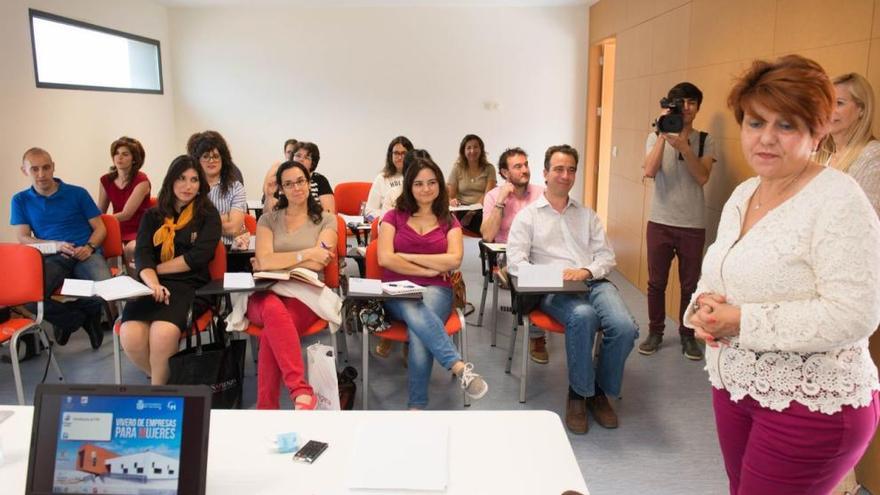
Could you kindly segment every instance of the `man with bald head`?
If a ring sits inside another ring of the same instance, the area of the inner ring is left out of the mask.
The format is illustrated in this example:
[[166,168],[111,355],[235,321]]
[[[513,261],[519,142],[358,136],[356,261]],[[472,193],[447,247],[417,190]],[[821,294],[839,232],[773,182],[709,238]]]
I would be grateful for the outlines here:
[[111,276],[108,266],[100,251],[100,247],[106,235],[106,230],[100,217],[101,213],[85,188],[68,184],[54,177],[55,164],[48,152],[40,148],[31,148],[23,154],[21,171],[32,180],[32,186],[16,194],[12,200],[10,222],[20,243],[53,242],[57,249],[57,253],[46,256],[44,262],[45,319],[54,325],[56,342],[64,346],[73,331],[82,326],[89,335],[91,346],[96,350],[101,344],[104,335],[100,325],[102,302],[95,298],[83,298],[63,304],[51,299],[51,295],[62,285],[64,278],[103,280]]

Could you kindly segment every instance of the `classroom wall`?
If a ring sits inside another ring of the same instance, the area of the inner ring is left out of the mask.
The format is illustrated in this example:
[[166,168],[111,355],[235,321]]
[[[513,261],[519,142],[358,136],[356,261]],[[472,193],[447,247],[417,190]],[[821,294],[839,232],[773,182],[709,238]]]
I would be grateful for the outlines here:
[[[410,137],[416,146],[428,149],[445,173],[449,171],[462,137],[469,132],[482,136],[492,163],[507,146],[523,146],[532,156],[533,181],[540,183],[544,149],[553,144],[568,143],[583,151],[585,129],[588,8],[584,5],[539,7],[408,7],[340,8],[268,7],[174,8],[170,10],[175,99],[176,145],[182,147],[190,133],[209,128],[219,130],[228,140],[235,161],[244,171],[249,197],[257,198],[266,168],[282,156],[282,142],[289,137],[317,142],[322,152],[318,168],[334,185],[342,181],[371,181],[383,165],[388,142],[400,133]],[[574,194],[580,198],[582,186]]]
[[[738,126],[726,106],[726,99],[734,76],[742,72],[753,59],[796,53],[815,59],[833,76],[852,71],[867,75],[876,89],[880,85],[880,0],[850,0],[838,2],[819,0],[602,0],[590,8],[590,44],[614,36],[617,42],[612,141],[618,152],[612,159],[609,198],[609,235],[618,255],[618,267],[626,277],[645,291],[647,287],[645,231],[654,184],[641,180],[646,138],[660,109],[658,102],[671,86],[684,80],[692,81],[704,91],[704,100],[694,127],[710,132],[715,138],[719,160],[706,187],[706,204],[694,206],[706,208],[710,222],[707,245],[714,240],[717,222],[723,205],[736,185],[753,175],[741,153]],[[667,313],[676,316],[680,291],[675,265],[667,295]]]
[[[60,0],[4,0],[0,5],[0,77],[3,86],[0,92],[0,161],[4,168],[0,189],[0,217],[6,226],[9,221],[9,204],[13,194],[30,186],[30,180],[19,172],[23,152],[34,145],[48,149],[56,164],[56,176],[67,182],[84,186],[97,198],[98,178],[111,164],[109,146],[120,135],[129,135],[140,139],[146,150],[146,172],[157,186],[176,150],[168,29],[168,18],[166,8],[148,0],[79,0],[75,2]],[[165,92],[161,95],[36,88],[29,27],[28,7],[158,40],[161,44]],[[0,229],[0,240],[13,240],[11,228]]]

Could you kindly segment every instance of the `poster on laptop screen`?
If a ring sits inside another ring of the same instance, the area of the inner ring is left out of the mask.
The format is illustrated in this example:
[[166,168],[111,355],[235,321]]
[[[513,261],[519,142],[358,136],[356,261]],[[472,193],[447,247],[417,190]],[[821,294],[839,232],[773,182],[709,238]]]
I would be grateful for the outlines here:
[[143,397],[83,396],[69,395],[64,397],[60,410],[58,434],[53,483],[55,493],[67,493],[155,495],[177,495],[178,488],[184,401],[183,397]]

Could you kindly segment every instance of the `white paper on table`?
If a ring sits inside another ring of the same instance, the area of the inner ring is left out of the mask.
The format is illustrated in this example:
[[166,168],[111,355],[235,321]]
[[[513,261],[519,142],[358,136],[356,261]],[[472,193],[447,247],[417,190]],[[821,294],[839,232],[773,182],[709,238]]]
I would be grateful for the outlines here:
[[482,204],[478,203],[474,203],[476,204],[466,205],[450,206],[449,210],[454,212],[461,211],[482,210]]
[[65,278],[60,293],[63,295],[77,297],[92,297],[94,294],[94,286],[95,282],[91,280],[71,279]]
[[353,224],[359,225],[364,223],[364,217],[359,215],[355,216],[349,215],[339,214],[343,219],[346,225]]
[[247,208],[250,210],[258,210],[263,209],[264,206],[262,201],[258,200],[248,199],[247,202]]
[[527,263],[521,263],[518,266],[517,278],[518,276],[517,286],[524,288],[559,288],[563,287],[563,266],[556,264],[535,265]]
[[154,294],[150,288],[128,276],[119,276],[97,282],[91,280],[75,279],[64,279],[60,295],[76,297],[88,297],[97,296],[107,301],[131,298]]
[[437,424],[431,418],[414,415],[410,417],[397,416],[393,422],[366,419],[356,427],[354,446],[349,465],[345,471],[348,475],[347,486],[354,489],[403,490],[420,490],[443,491],[448,487],[449,462],[448,442],[449,430],[447,425]]
[[486,248],[492,251],[499,252],[506,251],[506,244],[504,243],[485,243],[483,244],[487,247]]
[[383,293],[381,281],[376,279],[352,278],[349,278],[348,283],[349,292],[353,292],[362,294],[379,295]]
[[253,275],[249,273],[228,272],[224,274],[224,281],[223,285],[224,289],[250,289],[255,287]]

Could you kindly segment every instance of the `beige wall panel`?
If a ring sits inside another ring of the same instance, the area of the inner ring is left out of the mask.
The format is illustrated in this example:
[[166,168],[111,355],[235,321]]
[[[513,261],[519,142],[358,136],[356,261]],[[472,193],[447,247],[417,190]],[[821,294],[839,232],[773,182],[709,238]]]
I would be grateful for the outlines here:
[[717,236],[717,227],[721,214],[721,210],[708,208],[706,210],[707,219],[706,242],[704,250],[714,242]]
[[634,26],[647,21],[657,16],[656,5],[654,0],[626,0],[621,3],[626,3],[627,9],[627,13],[626,22],[627,26]]
[[616,80],[625,79],[648,75],[651,71],[652,56],[651,45],[651,23],[644,23],[619,33],[617,37],[617,43],[615,76]]
[[[880,37],[880,0],[874,0],[874,14],[873,21],[872,38]],[[880,433],[880,430],[877,431]]]
[[697,85],[703,92],[704,98],[699,112],[694,123],[696,128],[710,132],[715,139],[724,138],[739,138],[739,128],[732,113],[727,107],[727,97],[735,79],[748,67],[750,61],[740,61],[718,65],[689,69],[687,73],[687,79]]
[[658,15],[666,13],[684,5],[692,0],[655,0],[655,11]]
[[639,180],[635,182],[615,174],[611,174],[610,179],[609,210],[609,223],[613,222],[625,230],[634,238],[640,235],[643,214],[644,188]]
[[871,40],[870,51],[870,56],[868,60],[868,66],[866,76],[874,89],[875,95],[875,106],[874,123],[875,135],[880,134],[880,109],[880,105],[876,104],[877,99],[876,96],[880,90],[880,38]]
[[653,181],[646,181],[645,186],[643,214],[643,219],[641,227],[641,233],[640,244],[641,248],[640,257],[640,266],[638,284],[639,289],[646,293],[647,289],[648,273],[646,235],[647,219],[650,212],[650,207],[653,195]]
[[619,33],[624,30],[626,18],[626,2],[618,0],[601,0],[590,8],[589,17],[589,36],[592,44],[605,38]]
[[659,102],[661,98],[666,96],[670,88],[676,84],[687,80],[687,72],[683,71],[676,71],[655,75],[650,78],[650,92],[646,110],[647,110],[648,116],[643,125],[647,131],[655,130],[650,124],[660,115],[661,109]]
[[688,61],[690,67],[699,67],[738,60],[763,57],[771,53],[773,45],[775,0],[694,0],[691,5],[690,39]]
[[688,54],[691,5],[687,4],[650,21],[651,31],[651,73],[655,74],[685,69],[688,65]]
[[617,264],[617,270],[628,280],[635,284],[638,279],[640,244],[639,245],[638,233],[634,233],[622,226],[622,224],[613,220],[609,220],[608,235],[611,244],[615,252]]
[[613,146],[617,146],[617,156],[612,156],[611,163],[611,173],[621,176],[633,182],[641,182],[643,175],[643,170],[642,166],[645,155],[644,148],[646,136],[647,132],[627,129],[616,129],[613,135]]
[[[678,274],[678,259],[674,258],[671,266],[665,296],[665,302],[666,316],[677,324],[678,322],[678,313],[681,295],[680,280]],[[667,329],[665,335],[673,337],[678,335],[678,330],[676,325]]]
[[614,87],[613,122],[615,128],[647,131],[651,116],[648,109],[650,91],[649,78],[645,77],[615,81]]
[[874,12],[874,0],[847,0],[839,1],[817,0],[778,0],[774,52],[779,53],[794,52],[813,47],[827,46],[870,39]]
[[714,168],[710,180],[705,189],[706,206],[712,209],[720,210],[735,188],[746,179],[755,175],[743,156],[739,139],[721,139],[716,142],[724,158],[720,165]]
[[851,72],[856,72],[862,74],[866,74],[868,63],[869,47],[870,43],[868,40],[857,42],[819,48],[802,50],[797,53],[814,60],[822,66],[831,78],[844,73]]

